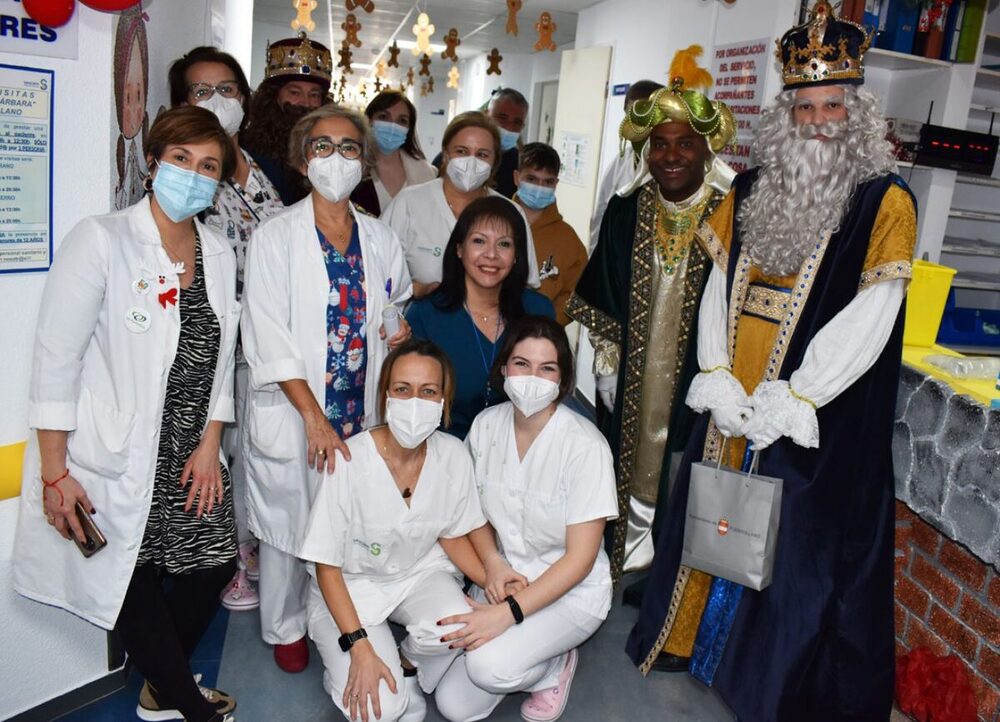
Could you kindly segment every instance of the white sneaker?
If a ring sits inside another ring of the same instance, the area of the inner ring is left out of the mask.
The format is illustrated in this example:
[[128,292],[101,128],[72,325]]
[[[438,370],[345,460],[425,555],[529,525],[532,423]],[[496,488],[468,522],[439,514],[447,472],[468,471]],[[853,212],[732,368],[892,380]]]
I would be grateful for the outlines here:
[[423,691],[420,686],[416,675],[408,677],[404,677],[403,683],[406,688],[408,696],[408,702],[405,710],[398,722],[423,722],[427,712],[427,706],[425,697]]

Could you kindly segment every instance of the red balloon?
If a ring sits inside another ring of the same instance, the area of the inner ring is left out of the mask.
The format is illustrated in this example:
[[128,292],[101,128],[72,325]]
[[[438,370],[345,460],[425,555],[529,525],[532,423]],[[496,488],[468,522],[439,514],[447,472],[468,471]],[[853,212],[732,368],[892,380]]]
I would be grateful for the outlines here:
[[75,5],[75,0],[23,0],[22,5],[29,16],[43,25],[52,28],[63,26],[69,21],[73,13]]
[[102,11],[119,11],[124,10],[138,4],[141,0],[80,0],[86,5],[94,9]]

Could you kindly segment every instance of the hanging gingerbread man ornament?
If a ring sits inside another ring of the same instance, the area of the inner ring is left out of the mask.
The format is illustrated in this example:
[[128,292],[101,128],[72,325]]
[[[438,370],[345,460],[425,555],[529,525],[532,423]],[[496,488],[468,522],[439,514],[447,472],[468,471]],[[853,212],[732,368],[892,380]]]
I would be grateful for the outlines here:
[[516,37],[519,31],[517,20],[517,15],[522,7],[522,0],[506,0],[508,15],[506,26],[506,33],[514,35]]
[[420,88],[420,93],[421,97],[426,97],[428,93],[427,84],[423,83]]
[[317,0],[293,0],[292,3],[297,12],[297,17],[291,21],[290,25],[292,30],[297,31],[301,29],[310,32],[315,31],[315,24],[311,17],[312,12],[317,8]]
[[457,89],[459,86],[460,73],[456,65],[453,65],[448,74],[447,87],[450,88]]
[[378,78],[383,78],[387,77],[387,70],[385,62],[380,60],[376,63],[375,72],[375,76]]
[[456,52],[456,48],[462,43],[458,36],[458,32],[456,28],[451,28],[445,36],[444,41],[447,47],[442,53],[442,59],[449,59],[455,62],[459,61]]
[[486,72],[488,75],[492,74],[501,75],[500,63],[503,59],[497,48],[493,48],[487,58],[489,62],[489,66]]
[[345,6],[348,11],[352,11],[359,7],[368,13],[372,13],[375,7],[373,0],[345,0]]
[[390,67],[399,68],[399,62],[398,57],[401,50],[398,46],[395,40],[394,40],[392,45],[388,49],[390,56],[386,66]]
[[351,66],[352,60],[352,52],[346,40],[343,43],[339,52],[340,59],[337,67],[343,68],[343,74],[349,74],[354,72]]
[[349,13],[346,17],[345,21],[341,24],[341,28],[345,31],[346,35],[344,43],[356,47],[361,47],[362,43],[358,37],[358,32],[362,29],[362,25],[357,22],[357,18],[353,13]]
[[425,76],[430,76],[430,70],[431,58],[427,55],[425,55],[420,58],[420,62],[421,68],[418,75]]
[[376,94],[382,92],[383,84],[381,78],[376,77],[373,85],[374,90]]
[[409,67],[406,75],[407,79],[407,87],[413,87],[415,80],[415,75],[413,67]]
[[552,20],[551,14],[546,11],[541,13],[538,23],[536,23],[535,28],[539,35],[538,41],[533,45],[536,51],[547,49],[551,51],[555,51],[557,46],[552,37],[558,26]]
[[435,31],[435,26],[430,23],[429,17],[426,12],[421,12],[412,28],[412,31],[416,37],[416,42],[413,51],[413,55],[428,54],[430,47],[430,37]]
[[432,94],[434,91],[434,79],[433,77],[429,77],[427,81],[427,89],[429,94]]

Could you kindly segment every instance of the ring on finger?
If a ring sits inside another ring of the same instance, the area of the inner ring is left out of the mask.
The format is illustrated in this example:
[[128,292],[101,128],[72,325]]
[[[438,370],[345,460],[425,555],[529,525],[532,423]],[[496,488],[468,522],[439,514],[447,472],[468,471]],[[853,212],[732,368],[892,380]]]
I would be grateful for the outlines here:
[[316,454],[320,456],[325,456],[326,454],[326,450],[324,449],[321,449],[317,450]]

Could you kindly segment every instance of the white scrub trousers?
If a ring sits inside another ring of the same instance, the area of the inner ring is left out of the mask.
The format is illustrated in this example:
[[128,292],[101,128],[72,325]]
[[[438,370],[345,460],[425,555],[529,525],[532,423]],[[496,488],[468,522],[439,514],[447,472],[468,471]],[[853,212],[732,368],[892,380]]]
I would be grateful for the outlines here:
[[[475,650],[462,655],[451,666],[437,687],[435,699],[438,710],[450,722],[471,722],[487,718],[507,694],[523,691],[530,692],[540,691],[555,686],[565,663],[565,653],[577,647],[589,638],[602,625],[603,619],[589,614],[560,599],[526,618],[522,624],[510,627],[501,635]],[[482,593],[477,589],[477,598],[482,599]]]
[[[388,619],[405,627],[408,634],[400,646],[404,656],[417,667],[420,686],[426,692],[432,692],[462,650],[449,648],[440,638],[458,627],[454,625],[439,627],[436,622],[443,617],[469,612],[469,608],[462,590],[454,576],[444,571],[432,571],[423,576],[391,614]],[[320,652],[325,668],[323,680],[324,688],[347,720],[350,712],[343,705],[343,697],[350,670],[351,656],[341,650],[338,641],[342,633],[336,626],[317,583],[312,582],[309,596],[309,634]],[[396,722],[406,711],[409,700],[397,649],[388,621],[365,627],[370,641],[379,657],[392,671],[398,693],[392,694],[384,682],[380,683],[381,722]],[[369,708],[369,720],[374,720],[373,711]],[[359,616],[364,617],[363,610],[359,609]]]
[[260,578],[258,584],[260,603],[260,619],[263,642],[273,645],[294,643],[306,636],[307,628],[307,606],[309,578],[305,562],[262,541],[259,545],[259,558]]

